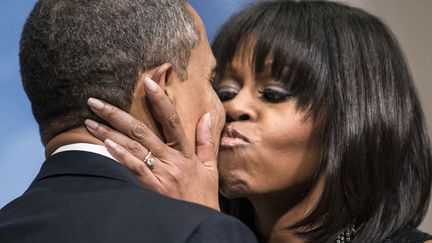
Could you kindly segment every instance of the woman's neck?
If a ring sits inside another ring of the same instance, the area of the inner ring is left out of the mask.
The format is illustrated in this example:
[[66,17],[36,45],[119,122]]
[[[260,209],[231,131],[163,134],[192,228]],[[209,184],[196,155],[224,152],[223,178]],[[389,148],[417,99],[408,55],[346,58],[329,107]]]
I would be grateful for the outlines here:
[[309,190],[307,194],[303,194],[296,190],[296,192],[290,191],[285,191],[264,195],[254,196],[249,198],[255,210],[255,222],[257,231],[269,242],[288,242],[292,243],[303,242],[305,241],[294,233],[297,231],[290,230],[289,227],[308,215],[318,202],[324,187],[324,177],[320,176],[317,183]]

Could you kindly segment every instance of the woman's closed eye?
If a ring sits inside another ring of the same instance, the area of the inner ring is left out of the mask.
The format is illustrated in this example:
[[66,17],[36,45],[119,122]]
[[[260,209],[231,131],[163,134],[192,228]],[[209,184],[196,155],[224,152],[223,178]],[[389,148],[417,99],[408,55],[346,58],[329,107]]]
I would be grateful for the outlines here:
[[267,102],[274,103],[278,103],[286,101],[292,96],[290,92],[283,88],[279,87],[266,87],[266,88],[258,90],[261,99]]
[[230,79],[225,79],[220,82],[215,82],[215,86],[214,87],[217,94],[221,102],[227,101],[233,99],[239,92],[242,88],[237,81]]
[[221,101],[222,102],[227,101],[232,99],[237,95],[238,91],[235,89],[231,87],[218,87],[216,90],[218,96]]

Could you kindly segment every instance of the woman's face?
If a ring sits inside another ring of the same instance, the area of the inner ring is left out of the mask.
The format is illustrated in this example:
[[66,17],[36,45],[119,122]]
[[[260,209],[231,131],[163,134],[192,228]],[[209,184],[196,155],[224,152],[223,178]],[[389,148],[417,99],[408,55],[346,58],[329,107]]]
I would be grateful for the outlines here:
[[228,198],[243,197],[250,197],[286,191],[294,191],[298,193],[303,193],[310,189],[310,185],[317,169],[321,151],[318,127],[312,118],[306,118],[306,111],[296,107],[296,98],[290,96],[289,90],[280,82],[271,79],[270,74],[255,75],[249,60],[236,56],[226,70],[221,79],[216,81],[217,92],[223,103],[227,117],[227,123],[221,139],[219,168],[222,193]]

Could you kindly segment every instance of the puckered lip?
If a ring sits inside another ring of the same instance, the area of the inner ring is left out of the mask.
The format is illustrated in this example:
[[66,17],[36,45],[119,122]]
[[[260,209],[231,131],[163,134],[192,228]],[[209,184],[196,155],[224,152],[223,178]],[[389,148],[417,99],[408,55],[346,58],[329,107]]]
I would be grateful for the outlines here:
[[237,130],[233,128],[229,127],[225,127],[223,131],[222,136],[224,138],[231,138],[240,139],[248,143],[250,143],[250,141],[247,137]]

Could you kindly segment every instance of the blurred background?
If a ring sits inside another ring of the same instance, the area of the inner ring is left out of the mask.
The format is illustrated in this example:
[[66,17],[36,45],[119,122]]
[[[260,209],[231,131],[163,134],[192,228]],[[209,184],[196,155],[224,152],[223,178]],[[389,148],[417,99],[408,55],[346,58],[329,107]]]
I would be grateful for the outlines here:
[[[39,138],[38,127],[32,116],[30,104],[23,90],[19,73],[18,50],[18,45],[23,25],[36,0],[19,1],[15,0],[1,0],[0,5],[0,113],[0,208],[24,192],[35,176],[44,160],[43,148]],[[430,128],[432,128],[432,48],[432,0],[346,0],[341,2],[362,8],[379,17],[392,29],[399,41],[406,55],[423,104]],[[189,0],[204,20],[210,41],[212,40],[219,26],[233,13],[254,0]],[[432,208],[420,228],[432,234]]]

